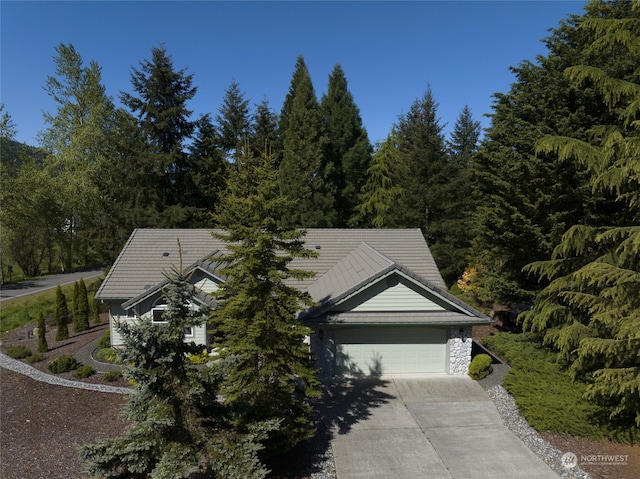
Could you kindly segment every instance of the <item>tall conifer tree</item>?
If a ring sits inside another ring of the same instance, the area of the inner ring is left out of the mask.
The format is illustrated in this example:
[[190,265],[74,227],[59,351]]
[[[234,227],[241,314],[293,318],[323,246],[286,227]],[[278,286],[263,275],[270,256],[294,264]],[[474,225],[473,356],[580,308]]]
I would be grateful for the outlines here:
[[236,152],[248,138],[250,129],[250,118],[249,103],[245,98],[244,94],[241,90],[238,82],[233,80],[225,92],[222,105],[220,107],[216,116],[217,141],[220,148],[228,155],[227,160],[231,162]]
[[366,172],[371,160],[372,148],[366,131],[363,125],[359,110],[354,101],[353,96],[348,89],[347,80],[341,66],[337,64],[329,77],[328,90],[321,100],[321,106],[327,127],[329,142],[327,154],[329,162],[334,163],[333,180],[336,191],[337,226],[343,227],[354,223],[356,213],[355,208],[358,202],[358,195],[366,179]]
[[451,139],[447,143],[447,160],[444,172],[446,179],[444,183],[440,199],[443,205],[443,213],[441,221],[435,225],[439,231],[431,231],[434,235],[438,234],[439,240],[432,247],[433,256],[438,258],[440,271],[446,284],[450,285],[460,278],[468,263],[468,257],[473,237],[473,222],[476,206],[474,200],[475,190],[472,178],[473,160],[479,146],[480,128],[480,122],[474,120],[470,109],[466,105],[459,114],[451,134]]
[[545,343],[555,348],[563,362],[570,365],[574,375],[585,378],[590,382],[586,395],[605,410],[607,419],[629,431],[634,423],[636,435],[640,427],[640,230],[640,88],[637,71],[640,60],[640,6],[636,1],[592,2],[585,7],[587,12],[578,29],[591,39],[585,50],[587,60],[609,55],[611,61],[603,63],[587,63],[566,68],[565,75],[576,88],[593,88],[599,95],[604,106],[614,112],[617,122],[593,124],[587,142],[580,137],[547,136],[538,143],[538,151],[558,156],[561,161],[575,161],[587,169],[594,192],[610,191],[615,193],[619,202],[627,208],[634,219],[627,224],[597,227],[578,224],[569,229],[555,249],[551,260],[534,263],[527,268],[552,282],[538,296],[533,310],[525,314],[524,329],[543,332]]
[[298,442],[313,435],[312,409],[307,399],[319,395],[318,383],[308,348],[304,341],[310,330],[296,318],[297,311],[311,304],[311,298],[290,284],[289,280],[309,278],[311,273],[288,268],[292,258],[310,257],[314,253],[304,248],[302,230],[282,226],[281,215],[290,199],[279,195],[273,154],[265,150],[259,157],[254,157],[248,146],[237,160],[237,170],[231,175],[227,192],[223,198],[217,217],[217,224],[227,232],[217,236],[226,243],[230,253],[222,259],[226,265],[222,271],[228,279],[220,285],[218,295],[219,303],[213,314],[221,357],[230,359],[232,365],[223,383],[221,391],[226,403],[237,407],[246,412],[239,422],[277,419],[281,421],[280,429],[272,433],[267,444],[269,453],[281,452],[292,447]]
[[[433,247],[442,240],[441,222],[444,218],[444,184],[447,180],[446,175],[447,158],[446,157],[445,142],[437,112],[438,105],[429,86],[422,97],[414,101],[408,112],[400,117],[397,127],[397,140],[399,156],[404,168],[399,171],[398,185],[403,188],[403,194],[399,199],[393,224],[389,225],[396,227],[421,228],[429,245]],[[442,264],[442,258],[434,257],[437,263]]]
[[403,167],[398,153],[396,133],[393,129],[385,141],[378,147],[366,172],[366,181],[359,196],[360,202],[357,207],[358,215],[357,224],[366,227],[382,228],[392,224],[395,213],[395,207],[404,190],[396,183],[400,171]]
[[195,96],[198,87],[192,86],[194,75],[186,73],[186,69],[176,70],[171,57],[162,45],[151,49],[151,60],[142,61],[139,70],[132,67],[131,78],[134,94],[122,92],[120,96],[121,101],[136,115],[148,143],[150,163],[147,172],[154,176],[162,202],[165,207],[180,205],[183,191],[192,187],[189,183],[189,174],[190,169],[189,158],[184,149],[184,142],[192,136],[196,123],[190,120],[192,111],[187,108],[187,102]]
[[327,150],[329,142],[321,110],[317,100],[310,76],[303,58],[299,56],[297,61],[289,90],[285,100],[280,118],[279,132],[282,148],[281,152],[278,177],[281,194],[290,200],[291,211],[284,218],[289,226],[308,227],[331,227],[337,222],[335,199],[336,189],[333,183],[334,175],[334,164],[328,161]]

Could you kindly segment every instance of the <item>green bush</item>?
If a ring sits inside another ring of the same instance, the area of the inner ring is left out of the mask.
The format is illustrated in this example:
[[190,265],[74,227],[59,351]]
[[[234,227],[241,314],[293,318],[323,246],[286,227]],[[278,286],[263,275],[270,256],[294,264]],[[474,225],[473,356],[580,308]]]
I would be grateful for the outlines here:
[[6,353],[8,356],[14,359],[23,359],[28,357],[32,355],[32,353],[30,349],[23,345],[15,345],[7,348]]
[[[614,428],[605,422],[598,422],[599,410],[597,405],[583,397],[589,383],[572,379],[568,371],[556,362],[556,353],[540,345],[540,337],[532,333],[521,334],[507,333],[500,333],[483,339],[483,344],[507,361],[511,367],[503,382],[505,388],[512,394],[521,413],[533,428],[541,432],[548,431],[599,440],[606,436],[617,441],[628,442],[631,434],[630,430],[624,431]],[[632,428],[637,435],[637,428]]]
[[95,358],[100,361],[112,363],[118,363],[118,353],[116,349],[112,348],[105,348],[101,349],[98,349],[95,354]]
[[101,349],[111,348],[110,331],[111,330],[106,330],[101,336],[99,340],[98,341],[97,346],[100,350]]
[[86,378],[96,373],[95,369],[92,367],[88,365],[84,365],[80,366],[74,371],[73,376],[79,379]]
[[477,354],[472,360],[469,366],[469,376],[475,380],[479,380],[484,378],[492,372],[492,359],[489,355],[485,354]]
[[122,377],[122,373],[119,371],[110,371],[103,374],[103,380],[107,382],[114,382],[118,380]]
[[51,361],[48,365],[48,369],[54,374],[58,374],[70,371],[75,369],[78,367],[78,363],[74,356],[68,355],[62,355],[57,358]]
[[29,364],[33,364],[37,362],[44,360],[44,355],[41,353],[35,353],[32,355],[27,357],[27,361]]

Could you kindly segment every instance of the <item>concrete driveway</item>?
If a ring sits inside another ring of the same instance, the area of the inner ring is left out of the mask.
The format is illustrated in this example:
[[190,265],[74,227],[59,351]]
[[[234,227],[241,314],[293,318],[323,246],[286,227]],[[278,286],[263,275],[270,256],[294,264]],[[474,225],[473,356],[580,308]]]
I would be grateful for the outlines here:
[[493,403],[485,391],[474,381],[467,377],[431,376],[416,378],[393,377],[362,379],[328,385],[320,410],[322,420],[329,429],[338,479],[372,478],[491,479],[558,479],[557,475],[504,426]]

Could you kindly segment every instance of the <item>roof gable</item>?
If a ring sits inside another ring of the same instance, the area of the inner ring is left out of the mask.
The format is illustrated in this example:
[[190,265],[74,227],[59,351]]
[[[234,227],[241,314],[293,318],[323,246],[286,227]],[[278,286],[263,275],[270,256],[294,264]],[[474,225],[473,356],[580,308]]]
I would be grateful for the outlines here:
[[[222,275],[217,273],[220,264],[215,258],[220,256],[220,251],[215,251],[206,258],[196,262],[184,269],[184,271],[194,289],[194,299],[201,303],[214,307],[216,303],[215,298],[210,294],[217,289],[217,285],[225,281]],[[166,276],[163,281],[148,288],[138,295],[124,302],[121,306],[126,310],[132,308],[150,298],[160,295],[169,282]]]

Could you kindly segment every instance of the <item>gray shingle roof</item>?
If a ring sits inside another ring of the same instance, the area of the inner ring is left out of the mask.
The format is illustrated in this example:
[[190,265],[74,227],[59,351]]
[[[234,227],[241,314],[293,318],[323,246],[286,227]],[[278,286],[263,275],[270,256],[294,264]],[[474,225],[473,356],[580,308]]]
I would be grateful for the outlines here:
[[[128,301],[165,280],[163,273],[175,268],[196,263],[216,250],[227,251],[224,243],[211,234],[218,230],[202,229],[135,229],[107,275],[96,296],[99,299]],[[342,261],[345,274],[358,276],[357,267],[352,264],[350,270],[347,263],[359,256],[366,257],[369,265],[375,269],[375,252],[368,251],[372,248],[385,257],[441,288],[446,288],[420,229],[319,229],[307,229],[304,245],[320,254],[317,258],[292,260],[290,268],[309,270],[316,273],[316,278],[294,282],[296,286],[305,291],[321,276]],[[182,263],[178,244],[178,240],[181,247]],[[382,263],[388,260],[378,259]],[[362,247],[365,242],[368,248]]]

